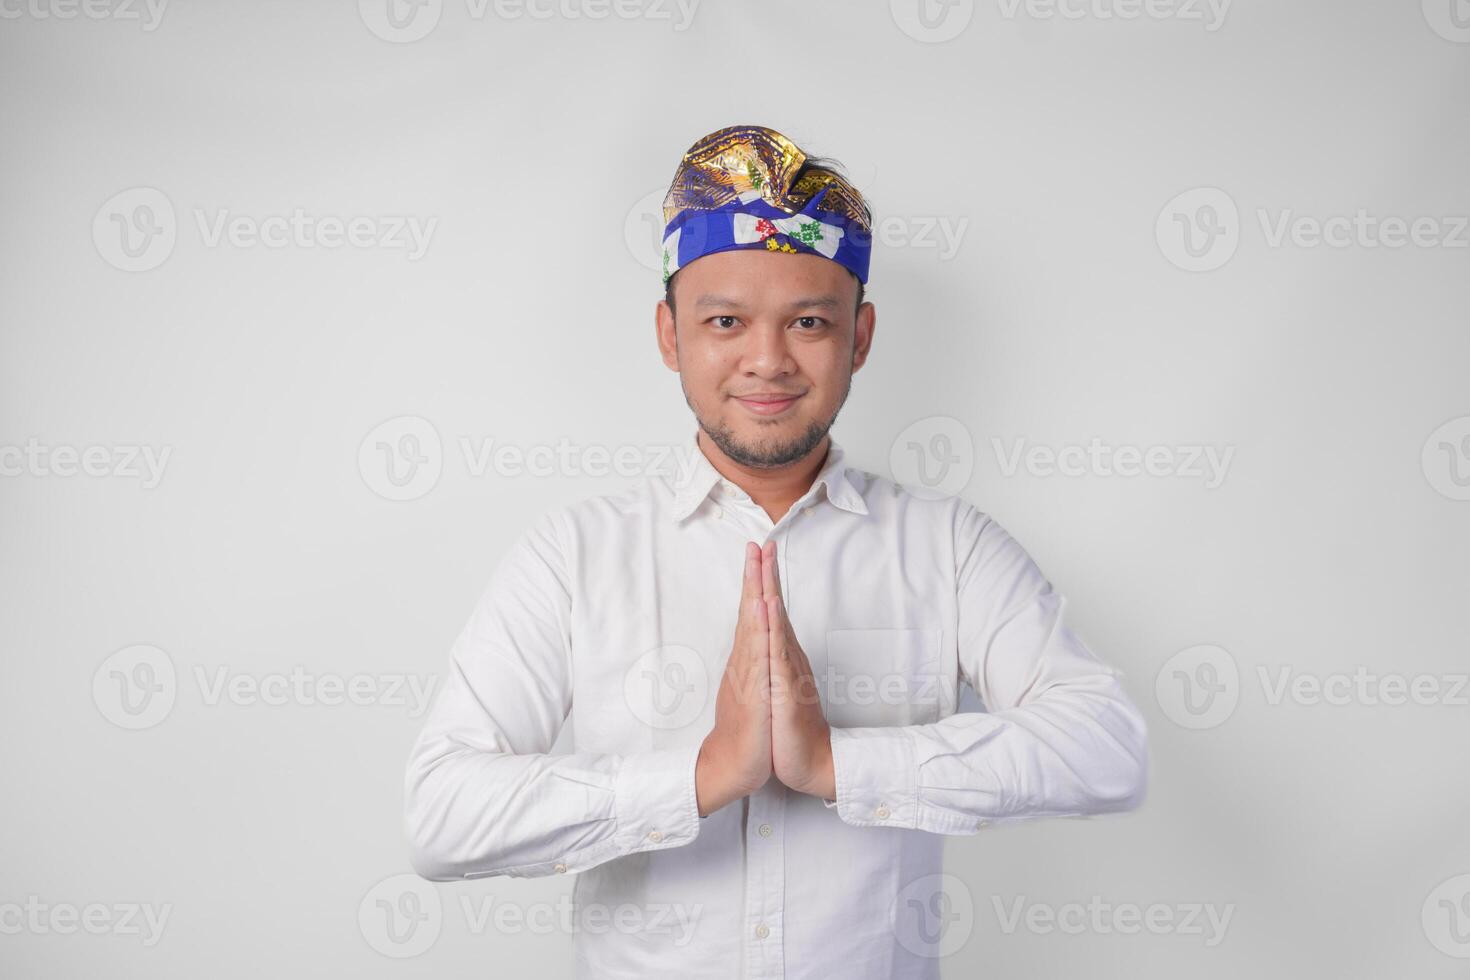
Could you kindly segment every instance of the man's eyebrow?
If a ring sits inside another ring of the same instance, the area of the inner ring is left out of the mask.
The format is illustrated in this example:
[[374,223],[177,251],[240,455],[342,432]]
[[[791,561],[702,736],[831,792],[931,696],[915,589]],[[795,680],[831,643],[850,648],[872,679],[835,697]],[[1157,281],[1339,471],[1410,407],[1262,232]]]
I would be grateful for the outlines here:
[[837,309],[841,305],[835,296],[824,295],[798,299],[788,304],[792,308],[799,308],[820,307],[830,309]]
[[709,294],[705,294],[698,297],[694,304],[696,308],[713,307],[741,307],[740,301],[731,298]]
[[[827,295],[799,298],[787,304],[789,308],[806,308],[817,307],[829,309],[838,309],[841,305],[839,301],[835,296]],[[696,308],[715,307],[728,307],[739,308],[743,305],[737,300],[731,298],[708,294],[699,296],[694,304]]]

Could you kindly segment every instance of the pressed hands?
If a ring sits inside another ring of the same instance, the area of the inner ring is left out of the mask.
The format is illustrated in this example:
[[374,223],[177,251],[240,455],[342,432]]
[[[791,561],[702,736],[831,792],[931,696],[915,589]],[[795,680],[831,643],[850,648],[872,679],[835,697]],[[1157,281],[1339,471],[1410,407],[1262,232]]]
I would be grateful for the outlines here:
[[696,789],[699,814],[704,816],[760,789],[772,776],[792,790],[828,799],[836,797],[829,727],[825,720],[811,667],[786,614],[777,571],[775,542],[768,542],[762,547],[747,541],[740,604],[732,650],[717,693],[714,726],[701,745],[696,766]]

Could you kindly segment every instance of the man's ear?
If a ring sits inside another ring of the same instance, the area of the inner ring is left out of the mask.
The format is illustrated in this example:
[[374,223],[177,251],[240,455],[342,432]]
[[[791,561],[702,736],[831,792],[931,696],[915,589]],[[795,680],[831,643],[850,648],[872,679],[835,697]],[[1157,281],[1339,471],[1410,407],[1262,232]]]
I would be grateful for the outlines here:
[[659,300],[656,305],[656,314],[655,321],[657,341],[662,359],[666,366],[675,372],[679,370],[675,316],[673,310],[665,300]]
[[865,302],[858,307],[855,319],[853,373],[860,369],[866,360],[872,344],[876,323],[876,314],[874,306],[871,302]]

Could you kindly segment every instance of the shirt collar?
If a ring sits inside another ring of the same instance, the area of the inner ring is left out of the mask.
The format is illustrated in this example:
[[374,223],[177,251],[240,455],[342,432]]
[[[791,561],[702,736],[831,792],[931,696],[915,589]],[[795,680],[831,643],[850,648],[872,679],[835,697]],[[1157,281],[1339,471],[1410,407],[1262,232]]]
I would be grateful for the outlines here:
[[[698,443],[697,430],[693,438],[694,446],[691,455],[692,466],[675,477],[673,508],[673,520],[677,523],[688,517],[724,479],[709,460]],[[815,492],[818,486],[825,487],[827,497],[835,506],[858,515],[867,515],[868,509],[861,495],[851,482],[844,451],[829,434],[829,447],[827,456],[808,493],[803,495],[803,500]]]

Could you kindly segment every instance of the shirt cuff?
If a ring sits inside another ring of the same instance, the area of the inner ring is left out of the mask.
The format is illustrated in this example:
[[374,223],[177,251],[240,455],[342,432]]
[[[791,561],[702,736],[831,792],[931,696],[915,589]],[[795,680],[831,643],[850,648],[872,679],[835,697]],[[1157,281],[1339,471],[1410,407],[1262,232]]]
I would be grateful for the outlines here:
[[913,829],[918,825],[918,772],[913,738],[901,729],[885,728],[834,728],[830,729],[836,799],[831,805],[843,821],[854,826],[881,826]]
[[628,853],[682,846],[698,837],[699,827],[695,772],[700,747],[697,742],[693,747],[637,753],[625,756],[614,783],[614,801],[616,824],[615,839],[619,852]]

